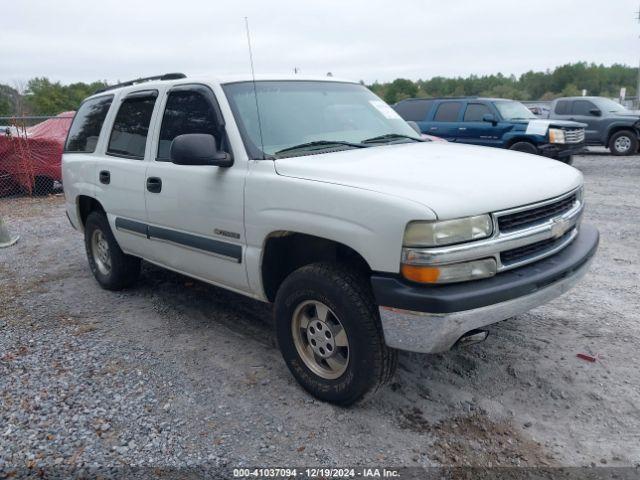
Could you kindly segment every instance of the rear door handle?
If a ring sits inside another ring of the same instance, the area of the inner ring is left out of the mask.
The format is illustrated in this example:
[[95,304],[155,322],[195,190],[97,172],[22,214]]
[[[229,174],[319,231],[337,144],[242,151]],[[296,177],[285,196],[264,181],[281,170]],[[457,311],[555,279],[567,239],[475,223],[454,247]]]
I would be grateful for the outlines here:
[[468,128],[464,127],[459,127],[459,130],[462,131],[466,130]]
[[152,193],[160,193],[162,188],[162,180],[158,177],[149,177],[146,182],[146,186],[148,191]]
[[100,183],[105,184],[109,184],[110,182],[110,172],[105,170],[99,172],[99,179]]

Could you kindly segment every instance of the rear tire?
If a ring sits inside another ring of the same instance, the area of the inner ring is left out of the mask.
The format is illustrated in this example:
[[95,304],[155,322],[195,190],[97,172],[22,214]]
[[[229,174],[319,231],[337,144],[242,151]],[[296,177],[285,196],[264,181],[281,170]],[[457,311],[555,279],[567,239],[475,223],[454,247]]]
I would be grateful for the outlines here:
[[366,396],[377,392],[393,375],[397,362],[397,352],[385,344],[378,311],[366,277],[338,264],[318,263],[302,267],[289,275],[278,290],[275,302],[276,333],[282,355],[290,371],[303,388],[318,399],[344,406],[350,405]]
[[54,184],[54,180],[49,177],[38,176],[34,178],[33,194],[37,196],[45,196],[50,194],[53,192]]
[[538,150],[536,146],[529,142],[525,141],[521,141],[515,143],[509,147],[510,150],[517,151],[525,153],[534,154],[538,154]]
[[639,144],[638,136],[633,132],[624,130],[614,133],[611,137],[608,145],[612,154],[618,156],[625,156],[632,155],[638,152]]
[[89,265],[94,276],[102,288],[109,290],[121,290],[133,284],[139,276],[141,264],[140,259],[126,254],[121,250],[112,232],[106,214],[95,211],[89,214],[85,226],[85,246]]

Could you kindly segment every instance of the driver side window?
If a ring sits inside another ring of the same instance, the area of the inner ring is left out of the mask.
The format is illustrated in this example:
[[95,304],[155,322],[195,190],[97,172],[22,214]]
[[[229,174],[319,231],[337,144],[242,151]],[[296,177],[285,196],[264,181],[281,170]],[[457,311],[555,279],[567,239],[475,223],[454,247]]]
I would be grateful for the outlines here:
[[216,114],[210,99],[196,89],[194,90],[181,90],[169,93],[161,125],[157,156],[156,161],[170,161],[170,150],[171,144],[175,137],[184,134],[201,133],[213,135],[219,148],[224,150],[223,133],[216,119]]

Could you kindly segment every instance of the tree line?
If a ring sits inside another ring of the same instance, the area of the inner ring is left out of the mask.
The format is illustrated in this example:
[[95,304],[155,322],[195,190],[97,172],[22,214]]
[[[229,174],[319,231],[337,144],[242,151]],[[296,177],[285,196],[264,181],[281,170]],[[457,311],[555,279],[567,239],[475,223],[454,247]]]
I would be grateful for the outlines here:
[[[614,98],[618,97],[621,87],[626,87],[628,97],[636,95],[636,88],[638,69],[618,64],[607,66],[583,62],[578,62],[542,72],[529,71],[519,76],[498,74],[450,78],[439,76],[424,80],[415,81],[399,78],[391,82],[381,83],[375,82],[368,87],[390,104],[406,98],[417,97],[482,96],[508,98],[520,100],[550,100],[557,97],[579,95],[585,88],[589,95],[596,95]],[[103,81],[88,83],[79,82],[67,85],[51,81],[43,76],[28,81],[23,85],[0,85],[0,116],[21,115],[54,115],[64,111],[75,110],[83,99],[108,84]]]
[[467,77],[447,78],[438,76],[427,80],[417,80],[399,79],[386,83],[375,83],[369,86],[374,92],[392,104],[405,98],[422,97],[476,96],[508,98],[519,100],[551,100],[558,97],[581,95],[584,88],[589,95],[617,98],[622,87],[626,88],[626,97],[636,96],[638,69],[618,64],[607,66],[580,62],[565,65],[543,72],[530,71],[518,76],[512,75],[506,76],[501,73],[483,76],[471,75]]

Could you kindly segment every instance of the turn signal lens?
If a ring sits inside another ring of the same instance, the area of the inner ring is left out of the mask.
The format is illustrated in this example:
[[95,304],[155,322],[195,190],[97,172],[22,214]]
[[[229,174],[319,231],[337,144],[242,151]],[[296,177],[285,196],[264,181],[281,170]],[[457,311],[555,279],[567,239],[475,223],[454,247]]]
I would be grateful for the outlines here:
[[486,259],[460,263],[438,266],[401,265],[401,274],[408,280],[419,283],[434,284],[438,284],[460,282],[480,279],[494,276],[497,272],[497,265],[495,259],[490,258]]
[[403,276],[410,281],[421,283],[437,283],[438,278],[440,275],[440,269],[436,267],[419,266],[411,265],[402,265],[401,270]]

